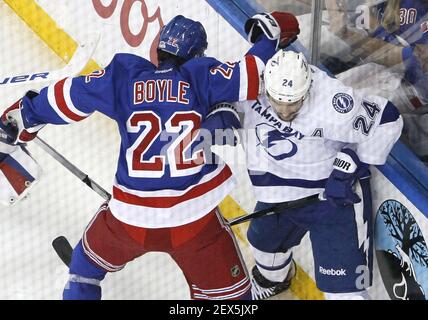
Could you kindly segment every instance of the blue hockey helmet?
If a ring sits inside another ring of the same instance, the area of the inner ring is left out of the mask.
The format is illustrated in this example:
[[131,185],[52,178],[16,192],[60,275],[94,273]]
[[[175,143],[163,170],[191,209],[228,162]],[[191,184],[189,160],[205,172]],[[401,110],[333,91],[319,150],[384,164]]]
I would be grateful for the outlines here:
[[159,44],[157,49],[171,54],[186,60],[196,57],[203,56],[208,44],[207,41],[207,36],[204,27],[200,22],[189,19],[181,15],[177,15],[167,24],[163,28],[160,34]]

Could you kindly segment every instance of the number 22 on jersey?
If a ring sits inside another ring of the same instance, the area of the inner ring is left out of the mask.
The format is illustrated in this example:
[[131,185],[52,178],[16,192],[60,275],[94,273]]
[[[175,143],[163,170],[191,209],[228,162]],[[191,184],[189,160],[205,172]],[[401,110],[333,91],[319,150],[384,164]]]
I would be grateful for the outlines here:
[[191,175],[197,173],[201,170],[204,163],[204,154],[203,150],[197,151],[188,158],[186,156],[186,152],[197,138],[195,132],[200,127],[201,119],[201,115],[194,111],[175,112],[165,123],[166,133],[179,133],[178,137],[167,147],[166,155],[155,155],[147,159],[147,155],[152,146],[162,133],[162,123],[160,117],[152,111],[140,111],[132,113],[127,122],[127,131],[131,133],[138,133],[144,125],[144,129],[132,145],[126,152],[126,159],[128,167],[128,173],[130,177],[151,178],[158,178],[164,176],[166,161],[170,167],[171,177],[179,177]]

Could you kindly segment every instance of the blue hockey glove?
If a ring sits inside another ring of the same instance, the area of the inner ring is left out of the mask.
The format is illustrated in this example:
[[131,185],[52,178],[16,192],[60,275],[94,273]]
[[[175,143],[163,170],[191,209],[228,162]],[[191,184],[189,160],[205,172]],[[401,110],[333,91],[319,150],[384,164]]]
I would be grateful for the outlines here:
[[234,106],[228,103],[219,103],[212,108],[210,112],[207,116],[205,120],[201,124],[201,134],[204,138],[205,141],[207,138],[212,145],[230,145],[235,146],[237,143],[237,138],[233,130],[241,128],[241,126],[238,114]]
[[364,174],[368,173],[368,165],[360,161],[356,153],[350,149],[344,149],[338,153],[333,165],[333,170],[328,179],[325,188],[324,196],[334,207],[345,206],[350,206],[361,201],[360,197],[354,192],[354,185],[358,178],[361,178]]

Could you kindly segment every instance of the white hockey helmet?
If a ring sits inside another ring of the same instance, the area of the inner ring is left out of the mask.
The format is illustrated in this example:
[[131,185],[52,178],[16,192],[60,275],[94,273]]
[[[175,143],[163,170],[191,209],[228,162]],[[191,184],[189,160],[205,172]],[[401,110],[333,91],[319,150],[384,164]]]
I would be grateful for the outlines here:
[[307,96],[311,83],[311,71],[305,57],[302,53],[298,53],[290,51],[279,50],[267,63],[264,73],[264,81],[265,89],[270,97],[279,102],[296,102]]

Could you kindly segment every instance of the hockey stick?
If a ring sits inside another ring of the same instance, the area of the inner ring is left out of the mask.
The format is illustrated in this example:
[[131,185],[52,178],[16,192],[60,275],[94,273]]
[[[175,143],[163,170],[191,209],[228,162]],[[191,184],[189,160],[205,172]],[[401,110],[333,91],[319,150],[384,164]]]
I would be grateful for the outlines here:
[[283,203],[281,203],[273,207],[257,211],[249,214],[243,215],[228,221],[228,224],[231,226],[235,225],[254,219],[264,216],[281,213],[286,210],[294,209],[303,207],[323,201],[319,194],[314,195],[299,199],[294,201],[290,201]]
[[51,82],[79,74],[84,68],[91,58],[100,39],[100,35],[98,33],[93,39],[85,43],[79,45],[67,65],[61,69],[52,71],[34,72],[30,74],[5,76],[0,77],[2,81],[0,85],[0,89],[27,84]]
[[[100,39],[100,35],[97,35],[95,39],[84,44],[79,45],[68,64],[62,69],[50,72],[40,72],[29,75],[7,77],[0,86],[2,88],[24,84],[56,81],[63,78],[76,75],[81,72],[91,58]],[[43,140],[37,136],[33,141],[60,163],[68,170],[93,190],[106,200],[110,199],[111,195],[98,184],[91,179],[88,175],[84,173]],[[68,240],[64,236],[60,236],[53,240],[52,245],[55,251],[64,263],[68,266],[71,262],[72,248]],[[0,137],[7,141],[7,132],[0,130]]]
[[[52,147],[39,137],[36,137],[34,141],[39,146],[61,164],[69,171],[78,178],[84,183],[107,201],[111,199],[111,194],[104,189],[87,175],[69,161]],[[61,260],[68,266],[70,265],[71,259],[73,249],[69,242],[65,236],[59,236],[53,240],[52,245],[55,251]]]
[[65,236],[59,236],[53,240],[52,245],[59,258],[61,259],[66,266],[69,266],[71,262],[72,255],[73,249],[69,242]]
[[75,176],[107,201],[111,199],[111,194],[104,189],[97,183],[93,180],[85,173],[83,172],[63,156],[52,147],[39,137],[36,137],[34,140],[35,143],[56,160]]
[[[84,183],[107,201],[111,199],[111,194],[104,189],[97,183],[93,180],[86,174],[69,161],[52,147],[39,137],[36,137],[34,141],[39,146],[61,164],[69,171],[78,178]],[[59,236],[52,241],[52,246],[60,259],[64,262],[65,265],[69,266],[71,259],[73,249],[69,242],[65,236]]]
[[[50,155],[80,180],[102,197],[106,200],[108,200],[111,198],[111,194],[104,189],[102,187],[63,156],[52,147],[39,137],[34,138],[34,142]],[[65,236],[59,236],[53,240],[52,245],[55,251],[61,260],[68,266],[71,261],[71,257],[73,249],[69,242]],[[8,136],[7,132],[0,129],[0,140],[8,144]],[[0,123],[0,127],[2,126]]]
[[[101,35],[97,34],[95,39],[79,46],[76,50],[72,58],[67,65],[62,69],[48,73],[48,77],[40,79],[40,81],[54,81],[65,77],[74,76],[81,72],[91,58],[98,43]],[[42,139],[36,136],[35,140],[33,141],[60,163],[73,174],[97,193],[106,200],[110,200],[111,195],[98,184],[91,179],[88,175],[84,173]],[[11,135],[1,123],[0,125],[0,137],[6,140],[8,135]],[[16,84],[21,84],[24,82],[19,82]]]
[[[294,209],[306,206],[317,203],[324,200],[318,195],[313,195],[300,199],[280,204],[271,208],[264,209],[250,214],[240,216],[225,223],[231,226],[235,225],[254,219],[273,214],[277,214],[282,212],[286,210]],[[71,257],[73,249],[68,240],[63,236],[58,236],[52,243],[52,245],[57,254],[64,263],[68,266],[71,261]]]
[[[39,146],[61,164],[69,171],[78,178],[84,183],[107,201],[111,199],[111,194],[104,189],[97,183],[93,180],[86,174],[69,161],[52,147],[39,137],[34,138],[34,142]],[[53,240],[52,245],[55,251],[61,260],[68,266],[70,265],[71,259],[73,249],[69,242],[65,236],[59,236]]]
[[[111,194],[100,186],[100,185],[90,178],[87,174],[83,172],[42,139],[36,136],[33,141],[47,153],[50,155],[80,180],[107,201],[111,199]],[[0,141],[7,144],[11,143],[8,140],[9,134],[5,131],[5,127],[0,122]]]

